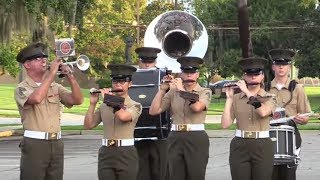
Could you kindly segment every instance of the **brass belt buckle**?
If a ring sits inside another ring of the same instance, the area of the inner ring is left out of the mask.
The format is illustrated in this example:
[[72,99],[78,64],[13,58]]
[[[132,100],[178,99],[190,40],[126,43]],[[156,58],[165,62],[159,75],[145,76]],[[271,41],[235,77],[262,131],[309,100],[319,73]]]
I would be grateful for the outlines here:
[[57,140],[58,138],[58,134],[56,133],[48,133],[47,135],[47,139],[50,140]]
[[188,131],[188,129],[187,124],[181,124],[177,125],[177,127],[178,131]]
[[107,142],[107,146],[118,146],[118,142],[119,141],[115,140],[111,139],[113,140],[108,140]]
[[256,132],[249,131],[245,131],[244,134],[244,138],[256,138]]

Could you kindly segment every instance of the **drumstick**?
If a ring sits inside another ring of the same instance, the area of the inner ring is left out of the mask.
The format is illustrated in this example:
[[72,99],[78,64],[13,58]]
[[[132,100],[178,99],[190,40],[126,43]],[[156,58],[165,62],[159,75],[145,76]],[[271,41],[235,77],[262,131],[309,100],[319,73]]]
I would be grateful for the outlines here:
[[[273,120],[270,121],[270,124],[284,123],[289,121],[293,119],[295,116],[291,116],[289,117],[281,118]],[[314,114],[314,113],[311,112],[309,113],[300,114],[299,116],[310,116]]]

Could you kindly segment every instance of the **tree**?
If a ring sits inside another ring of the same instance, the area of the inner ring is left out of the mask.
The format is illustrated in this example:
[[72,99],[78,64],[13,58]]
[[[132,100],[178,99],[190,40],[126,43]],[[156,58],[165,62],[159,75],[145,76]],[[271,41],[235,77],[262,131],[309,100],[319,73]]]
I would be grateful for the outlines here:
[[[2,46],[10,46],[9,51],[8,49],[1,51],[4,53],[2,62],[4,67],[13,67],[17,68],[17,62],[12,59],[4,59],[3,58],[9,58],[12,54],[16,54],[23,46],[16,46],[11,44],[12,38],[16,36],[25,35],[24,42],[23,44],[33,42],[41,41],[49,45],[54,44],[53,42],[56,34],[63,33],[65,24],[69,25],[70,30],[74,22],[77,22],[77,25],[81,25],[82,14],[83,10],[87,8],[94,0],[61,1],[63,0],[39,0],[41,1],[31,0],[26,1],[20,0],[13,1],[11,0],[0,0],[0,29],[1,27],[0,40]],[[16,76],[17,71],[14,71],[10,70],[11,75]],[[77,9],[78,15],[76,15],[74,9]],[[12,49],[11,47],[15,47],[18,49]],[[73,12],[69,10],[73,8]]]
[[[175,9],[174,4],[170,3],[167,3],[167,1],[153,1],[145,7],[142,11],[141,16],[141,23],[147,25],[152,22],[152,20],[158,16],[159,15],[168,11],[171,11]],[[177,10],[182,10],[182,6],[180,3]]]
[[[106,86],[110,82],[109,75],[110,75],[106,68],[107,64],[112,63],[125,63],[125,40],[127,36],[136,37],[136,29],[132,24],[136,19],[136,6],[137,0],[133,1],[121,0],[111,0],[107,1],[97,1],[95,5],[88,9],[84,18],[84,22],[82,28],[76,33],[75,39],[78,53],[86,54],[90,59],[91,66],[89,75],[98,79],[100,86]],[[140,12],[145,6],[147,0],[139,0]]]
[[[256,0],[254,1],[249,1],[249,8],[250,26],[257,29],[251,29],[252,44],[255,56],[259,56],[268,58],[267,54],[268,50],[275,48],[306,49],[299,46],[298,42],[310,41],[306,39],[302,39],[300,28],[304,26],[305,20],[309,13],[313,11],[314,7],[314,0],[285,0],[281,1],[275,0],[271,0],[267,1],[263,0]],[[189,0],[194,8],[195,13],[209,29],[210,45],[208,49],[209,51],[213,51],[217,58],[216,64],[219,64],[219,72],[221,72],[225,62],[230,62],[225,59],[221,61],[224,53],[233,49],[240,49],[238,32],[237,28],[233,29],[232,27],[238,27],[235,0],[217,0],[213,1],[201,0]],[[304,72],[313,72],[301,67],[299,73],[304,74]],[[236,72],[228,72],[232,74],[226,75],[226,77],[238,73]],[[313,58],[317,56],[314,50],[314,54]],[[231,62],[238,58],[230,59]],[[316,40],[316,36],[310,39]],[[314,62],[312,65],[316,65]]]
[[320,77],[320,63],[319,59],[320,55],[320,33],[319,29],[320,23],[320,13],[319,9],[315,9],[308,14],[304,27],[298,31],[300,35],[299,39],[297,40],[298,58],[295,58],[295,64],[299,69],[299,77]]

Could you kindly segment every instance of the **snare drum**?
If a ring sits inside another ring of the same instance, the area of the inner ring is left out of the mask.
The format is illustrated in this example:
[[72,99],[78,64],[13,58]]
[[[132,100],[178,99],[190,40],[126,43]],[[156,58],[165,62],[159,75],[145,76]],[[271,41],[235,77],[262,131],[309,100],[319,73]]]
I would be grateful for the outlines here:
[[281,125],[279,126],[271,126],[270,129],[270,137],[271,139],[274,143],[274,153],[275,151],[274,158],[274,163],[275,165],[286,164],[292,164],[296,162],[297,155],[295,153],[296,146],[295,135],[295,131],[294,127],[285,125]]

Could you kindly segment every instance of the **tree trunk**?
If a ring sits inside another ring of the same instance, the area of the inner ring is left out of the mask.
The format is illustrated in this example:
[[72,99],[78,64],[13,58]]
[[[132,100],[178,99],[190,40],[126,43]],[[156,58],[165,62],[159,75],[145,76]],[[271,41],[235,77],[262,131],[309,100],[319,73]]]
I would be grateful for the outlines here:
[[238,9],[238,24],[239,28],[240,42],[242,50],[242,57],[244,58],[251,57],[253,56],[253,52],[250,34],[250,32],[249,25],[250,27],[249,20],[249,15],[247,3],[247,0],[239,0],[237,1]]
[[72,29],[75,24],[76,15],[77,7],[77,0],[75,0],[73,1],[72,10],[71,18],[70,20],[68,30],[68,35],[71,39],[72,37]]

